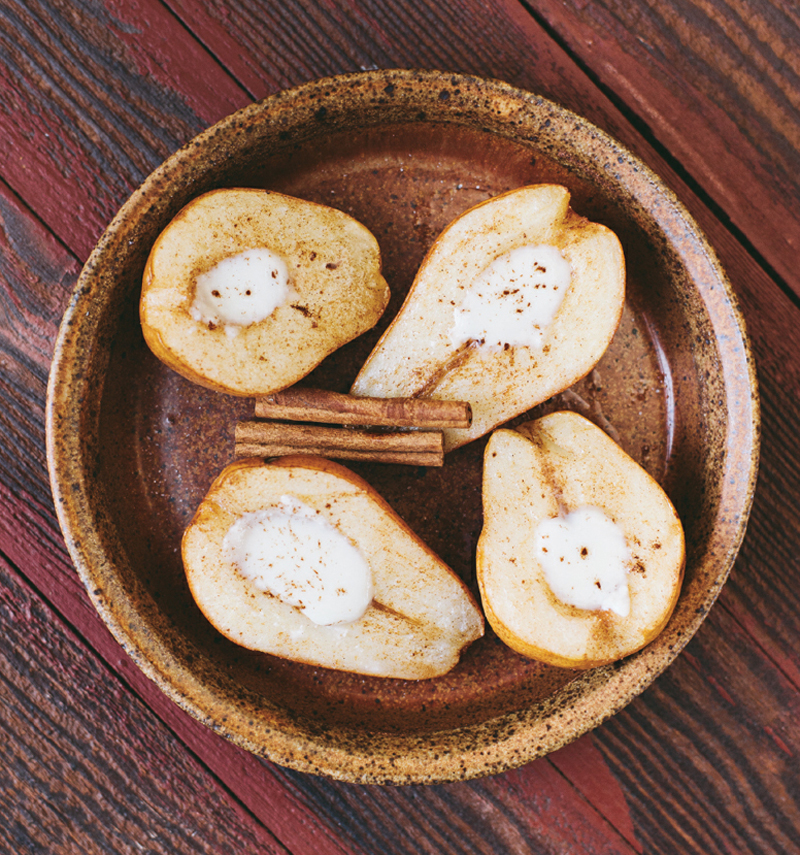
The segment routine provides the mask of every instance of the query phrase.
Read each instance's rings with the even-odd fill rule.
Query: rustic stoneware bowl
[[[157,169],[121,209],[87,262],[61,326],[49,385],[48,456],[57,511],[72,558],[99,613],[132,658],[179,705],[238,745],[287,766],[350,781],[395,783],[455,780],[509,769],[558,748],[614,714],[654,680],[693,635],[721,589],[745,531],[757,465],[758,409],[752,357],[731,289],[712,250],[684,208],[651,171],[602,131],[552,103],[497,82],[431,72],[377,71],[315,82],[249,106],[200,135]],[[396,311],[428,246],[448,221],[479,201],[516,186],[552,181],[569,186],[575,211],[612,227],[622,239],[628,267],[628,298],[622,324],[604,359],[586,380],[532,412],[533,416],[558,408],[578,409],[599,424],[663,484],[680,513],[687,535],[687,573],[677,609],[664,632],[647,649],[612,666],[584,672],[556,669],[521,658],[488,632],[445,678],[414,683],[341,674],[242,650],[221,637],[200,615],[185,584],[179,549],[181,534],[215,475],[233,458],[233,424],[252,413],[252,402],[210,392],[184,380],[157,361],[143,343],[136,307],[145,260],[157,235],[187,201],[215,187],[265,187],[339,207],[362,221],[378,237],[393,298],[380,327],[328,358],[307,382],[345,392],[377,337]],[[442,469],[353,465],[475,590],[474,551],[481,524],[480,475],[483,441],[453,452]]]

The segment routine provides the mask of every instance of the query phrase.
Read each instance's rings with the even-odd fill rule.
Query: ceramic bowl
[[[647,167],[599,129],[557,105],[499,82],[434,72],[378,71],[317,81],[248,106],[197,137],[155,171],[120,210],[86,264],[60,329],[49,387],[47,436],[53,493],[69,551],[97,610],[132,658],[176,703],[238,745],[286,766],[349,781],[395,783],[456,780],[510,769],[563,746],[621,709],[669,665],[697,629],[721,589],[742,539],[752,498],[758,450],[758,407],[752,358],[732,290],[710,246],[681,203]],[[142,339],[137,304],[145,261],[157,235],[185,203],[213,187],[264,187],[338,207],[362,221],[378,237],[393,298],[380,326],[327,359],[307,380],[311,384],[345,392],[384,326],[394,316],[429,245],[448,222],[477,202],[516,186],[553,181],[570,187],[574,211],[615,229],[625,249],[629,285],[623,321],[607,353],[589,377],[526,416],[569,407],[590,416],[664,485],[682,517],[687,539],[686,578],[677,607],[665,631],[643,651],[611,666],[580,673],[541,665],[512,653],[489,631],[445,678],[419,682],[377,679],[319,669],[244,650],[221,637],[203,618],[186,588],[179,552],[181,534],[215,475],[232,459],[234,422],[251,416],[254,402],[210,392],[179,377],[153,357]],[[443,469],[354,464],[423,539],[475,589],[474,552],[481,525],[480,476],[483,441],[450,454]]]

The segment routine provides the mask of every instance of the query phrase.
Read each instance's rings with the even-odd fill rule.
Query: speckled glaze
[[[758,402],[752,357],[732,290],[710,246],[681,204],[648,168],[597,128],[552,103],[495,81],[432,72],[376,71],[315,82],[249,106],[200,135],[157,169],[121,209],[86,264],[60,330],[48,391],[48,456],[55,502],[70,554],[100,615],[135,661],[178,704],[238,745],[293,768],[355,782],[422,783],[462,779],[514,768],[571,741],[623,707],[669,665],[699,626],[721,589],[742,540],[753,495],[758,455]],[[606,355],[587,378],[523,418],[562,408],[575,409],[593,419],[663,484],[680,513],[687,535],[687,576],[677,608],[664,633],[643,651],[617,664],[581,673],[531,663],[506,648],[491,633],[471,647],[449,676],[419,683],[367,678],[290,663],[235,647],[208,626],[188,593],[179,558],[180,535],[215,475],[233,456],[233,424],[252,413],[252,403],[193,386],[158,362],[144,345],[136,311],[142,273],[152,242],[179,209],[198,194],[222,186],[266,187],[338,207],[364,222],[378,238],[393,298],[380,326],[328,358],[306,382],[345,392],[384,326],[394,316],[428,247],[442,227],[468,207],[509,188],[546,181],[566,183],[576,212],[614,228],[625,248],[630,290],[622,323]],[[474,548],[481,527],[480,476],[483,440],[450,454],[442,470],[372,465],[353,466],[474,589]]]

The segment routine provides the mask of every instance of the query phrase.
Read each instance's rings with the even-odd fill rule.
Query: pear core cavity
[[[539,523],[534,533],[534,549],[547,583],[557,598],[567,604],[586,610],[610,610],[623,617],[629,616],[630,598],[628,584],[628,567],[631,561],[631,554],[621,529],[598,508],[587,506],[574,510],[565,516],[546,519]]]
[[[281,496],[280,505],[243,514],[231,526],[225,536],[222,547],[224,559],[234,565],[257,589],[271,593],[284,603],[299,608],[314,624],[323,625],[351,623],[362,616],[372,601],[374,591],[371,571],[363,554],[346,536],[313,509],[291,496]]]
[[[541,347],[546,333],[563,301],[571,282],[571,272],[569,263],[557,247],[544,244],[518,247],[498,257],[471,282],[462,301],[454,310],[454,322],[450,339],[455,346],[472,340],[493,348],[521,346],[536,348]]]
[[[225,326],[226,334],[236,335],[242,327],[262,321],[271,315],[277,307],[289,301],[291,290],[286,262],[277,254],[265,248],[247,250],[224,259],[209,270],[197,276],[195,295],[189,311],[193,319],[201,323]]]

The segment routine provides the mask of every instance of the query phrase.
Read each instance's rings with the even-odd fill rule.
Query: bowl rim
[[[125,202],[98,242],[82,270],[59,329],[47,389],[46,427],[47,459],[56,511],[70,556],[99,615],[137,666],[183,709],[241,747],[287,767],[358,783],[432,783],[466,779],[512,769],[565,745],[617,713],[669,666],[699,627],[726,580],[744,536],[754,494],[759,458],[760,412],[754,358],[735,293],[712,247],[684,205],[652,170],[617,141],[585,119],[551,101],[499,81],[448,72],[390,69],[339,75],[300,85],[247,105],[199,134],[160,165]],[[720,567],[700,606],[671,640],[668,650],[656,656],[652,645],[619,663],[583,673],[552,699],[487,722],[406,738],[376,734],[357,752],[346,742],[336,745],[335,734],[310,736],[302,730],[235,720],[245,702],[226,701],[230,713],[224,721],[210,711],[221,704],[220,690],[206,684],[189,668],[175,659],[157,629],[141,629],[143,620],[156,619],[155,611],[132,605],[105,546],[110,523],[95,509],[87,438],[99,414],[82,411],[81,405],[98,373],[93,344],[103,332],[111,289],[99,287],[97,276],[110,252],[116,251],[115,236],[124,223],[148,210],[153,196],[203,148],[223,136],[237,133],[267,113],[276,117],[296,109],[311,117],[329,102],[331,95],[346,91],[349,98],[373,99],[388,87],[421,108],[445,85],[450,93],[447,109],[482,99],[503,120],[504,113],[545,111],[563,118],[589,135],[592,145],[613,160],[617,182],[636,200],[648,189],[656,189],[660,203],[658,221],[666,231],[677,228],[691,237],[693,252],[684,261],[688,270],[700,266],[717,291],[712,304],[702,295],[717,340],[724,334],[741,343],[741,357],[735,362],[720,360],[728,413],[724,465],[717,519],[736,520],[715,558]],[[544,725],[544,713],[558,721],[558,728]],[[431,749],[432,734],[439,740],[439,751]],[[591,701],[596,712],[581,715]],[[453,123],[469,125],[454,113]]]

